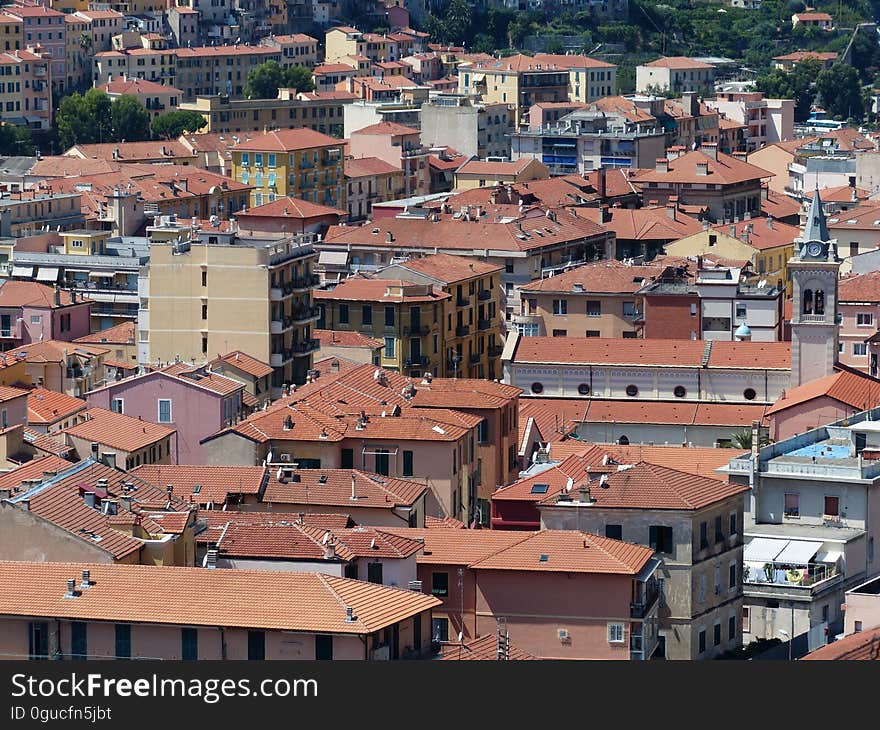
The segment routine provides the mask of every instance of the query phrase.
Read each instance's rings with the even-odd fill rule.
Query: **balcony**
[[[423,337],[429,335],[429,327],[426,325],[415,327],[404,327],[404,336],[411,337],[418,336]]]
[[[478,319],[478,330],[483,331],[490,329],[492,325],[492,320],[488,319]]]
[[[475,352],[470,354],[468,360],[471,365],[480,364],[482,356],[479,352]]]
[[[415,358],[411,357],[405,359],[404,367],[411,367],[415,365],[420,365],[427,366],[429,363],[429,358],[425,354]]]
[[[293,343],[289,351],[290,357],[300,357],[308,355],[316,351],[320,348],[320,341],[317,339],[311,339]]]
[[[631,602],[630,611],[631,618],[638,619],[642,619],[649,614],[656,604],[659,598],[659,591],[656,586],[647,591],[643,600],[635,602]]]
[[[489,289],[484,289],[479,291],[477,297],[479,301],[485,301],[491,299],[492,295],[492,291]]]
[[[285,318],[281,319],[282,320],[274,319],[270,321],[270,334],[281,334],[290,328],[289,318]]]
[[[488,355],[492,358],[496,357],[500,357],[503,352],[503,346],[499,345],[493,345],[488,348]]]
[[[470,331],[470,327],[467,325],[460,325],[455,328],[456,337],[465,337],[469,335]]]
[[[301,324],[318,319],[320,315],[320,309],[315,306],[310,307],[303,307],[294,309],[291,317],[289,318],[293,324]]]
[[[470,304],[470,300],[468,298],[464,297],[458,297],[456,301],[456,305],[459,307],[465,307],[469,305]]]

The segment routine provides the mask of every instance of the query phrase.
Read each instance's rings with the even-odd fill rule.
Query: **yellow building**
[[[179,109],[199,112],[208,124],[199,132],[234,133],[261,132],[282,128],[308,128],[324,134],[341,136],[344,128],[343,101],[339,99],[297,99],[295,90],[282,88],[277,99],[232,99],[227,95],[199,96],[194,101],[181,104]]]
[[[4,13],[0,14],[0,50],[7,51],[21,49],[22,31],[23,23],[21,19]]]
[[[73,14],[78,8],[68,10],[53,6],[65,13],[65,48],[67,83],[67,88],[87,87],[91,85],[92,65],[92,55],[94,50],[91,46],[91,20]]]
[[[494,187],[500,185],[511,185],[535,180],[546,179],[550,177],[550,171],[546,164],[535,158],[525,157],[516,161],[510,162],[484,161],[476,159],[472,159],[460,166],[454,173],[454,185],[456,190],[463,191],[481,187]]]
[[[58,252],[69,255],[80,255],[85,256],[106,254],[106,243],[112,233],[108,231],[88,230],[82,229],[59,232],[62,239],[62,250]]]
[[[259,135],[237,145],[232,151],[232,175],[235,180],[254,187],[251,200],[254,207],[285,196],[289,196],[345,210],[345,191],[343,175],[343,159],[340,141],[309,129],[286,129]]]
[[[427,371],[436,374],[442,371],[445,348],[444,332],[445,304],[453,297],[429,284],[417,284],[396,279],[380,279],[355,276],[343,281],[332,290],[315,290],[314,297],[319,309],[318,328],[339,331],[354,331],[383,342],[381,366],[417,378]]]
[[[271,242],[235,238],[235,244],[192,241],[189,227],[166,220],[147,228],[151,243],[146,287],[142,286],[138,325],[139,357],[141,365],[176,360],[205,363],[227,352],[239,350],[269,364],[273,370],[271,380],[273,398],[280,397],[283,384],[304,383],[319,343],[311,334],[317,311],[312,305],[311,291],[318,279],[311,271],[317,255],[313,248],[314,236],[306,234]]]
[[[325,52],[324,63],[330,63],[344,61],[350,56],[366,56],[367,43],[361,32],[354,28],[343,26],[327,29],[325,36]]]

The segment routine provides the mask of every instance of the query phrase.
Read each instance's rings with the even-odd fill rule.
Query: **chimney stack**
[[[668,173],[669,170],[668,165],[668,159],[664,158],[656,158],[655,163],[655,172],[660,173]]]
[[[707,156],[711,158],[712,160],[717,161],[718,157],[718,147],[717,143],[703,143],[701,147],[701,151]]]
[[[353,470],[351,473],[351,494],[350,499],[355,502],[358,498],[356,492],[356,476]]]
[[[697,162],[696,165],[696,176],[708,176],[708,166],[709,168],[708,162]]]
[[[90,569],[82,569],[80,588],[83,589],[87,589],[93,585],[90,579]]]

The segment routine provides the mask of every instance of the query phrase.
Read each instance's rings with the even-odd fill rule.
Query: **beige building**
[[[528,181],[549,178],[550,174],[549,168],[538,159],[531,157],[525,157],[514,162],[496,161],[486,161],[474,159],[467,161],[454,172],[454,186],[457,191],[464,191],[479,187],[494,187],[500,185],[511,185]]]
[[[311,69],[318,63],[318,40],[303,33],[297,33],[290,35],[270,35],[260,41],[263,46],[280,50],[282,58],[281,63],[282,67],[287,68],[294,66],[304,66]]]
[[[347,209],[349,221],[362,220],[371,216],[373,204],[397,199],[403,188],[403,170],[377,157],[362,157],[360,158],[349,158],[344,161],[344,173],[347,189]]]
[[[689,57],[664,57],[636,67],[636,91],[640,94],[647,94],[655,91],[677,93],[694,92],[708,96],[714,92],[715,66]]]
[[[107,82],[99,87],[113,100],[125,95],[134,96],[145,106],[152,118],[178,109],[182,95],[180,91],[172,86],[158,83],[144,79],[129,78],[124,75]]]
[[[163,225],[147,229],[152,241],[150,264],[139,280],[141,304],[138,323],[139,358],[142,365],[179,360],[203,363],[223,353],[240,350],[270,365],[273,369],[271,386],[273,394],[280,394],[283,384],[304,383],[318,344],[310,332],[318,311],[312,306],[311,289],[318,281],[312,270],[315,255],[312,234],[268,241],[239,239],[233,244],[190,241],[189,228],[165,221]]]

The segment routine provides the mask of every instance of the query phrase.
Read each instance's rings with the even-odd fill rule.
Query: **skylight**
[[[549,486],[548,484],[539,484],[537,483],[532,485],[530,493],[535,494],[544,494],[548,492]]]

